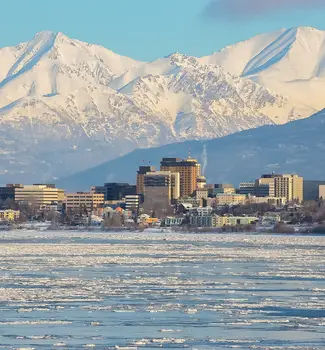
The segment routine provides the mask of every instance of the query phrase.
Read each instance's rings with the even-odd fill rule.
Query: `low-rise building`
[[[189,209],[189,212],[192,217],[192,215],[199,216],[207,216],[212,214],[213,208],[211,207],[195,207],[197,208],[193,208]]]
[[[211,215],[202,215],[204,216],[198,215],[191,215],[190,218],[190,225],[196,227],[216,227],[217,217],[217,215],[213,215],[209,214]]]
[[[271,206],[277,207],[280,208],[287,204],[287,199],[284,197],[264,197],[250,196],[250,194],[247,198],[246,204],[268,204]]]
[[[104,194],[100,193],[90,192],[78,192],[74,193],[68,193],[66,196],[66,201],[65,199],[66,207],[67,211],[71,211],[75,210],[82,209],[86,210],[88,213],[102,205],[103,205],[104,201]]]
[[[220,193],[216,195],[216,200],[215,202],[217,206],[223,206],[227,205],[229,206],[246,204],[247,196],[242,194],[224,194]]]
[[[213,208],[209,207],[199,207],[197,208],[193,208],[189,210],[190,220],[190,224],[191,226],[200,227],[215,227],[215,225],[216,215],[212,215]]]
[[[279,213],[273,212],[267,212],[269,213],[265,213],[263,217],[262,217],[260,221],[262,225],[267,226],[271,226],[276,224],[280,222],[281,220],[281,216]]]
[[[164,220],[164,226],[168,227],[181,226],[184,221],[184,218],[182,217],[166,217]]]
[[[253,224],[259,221],[257,217],[239,216],[217,216],[216,221],[216,227],[230,226],[247,225]]]
[[[125,198],[125,209],[130,211],[134,213],[138,213],[139,208],[141,200],[141,195],[126,195]]]
[[[55,187],[55,185],[43,184],[36,184],[34,185],[24,185],[21,187],[15,187],[15,201],[19,203],[26,203],[33,204],[39,207],[52,204],[54,202],[64,201],[64,190]]]
[[[20,216],[20,211],[18,210],[13,210],[10,209],[6,210],[1,210],[0,213],[0,222],[9,222],[16,221]]]
[[[235,194],[236,191],[234,185],[230,184],[215,184],[214,187],[212,195],[215,196],[219,194]]]

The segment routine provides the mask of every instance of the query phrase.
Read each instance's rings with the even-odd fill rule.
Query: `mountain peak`
[[[242,130],[273,123],[279,124],[311,115],[318,104],[324,107],[325,93],[321,88],[325,81],[325,46],[320,45],[319,35],[312,35],[315,29],[301,27],[288,29],[256,37],[213,55],[211,59],[206,60],[179,53],[147,63],[121,56],[101,46],[73,39],[60,32],[46,31],[36,33],[33,38],[17,47],[0,49],[1,66],[0,75],[0,119],[1,135],[5,135],[0,141],[0,161],[11,181],[19,182],[21,168],[34,179],[42,173],[57,177],[81,170],[125,153],[139,147],[148,147],[185,140],[214,138]],[[316,82],[306,80],[313,76],[320,77]],[[243,70],[248,74],[246,78],[241,77]]]

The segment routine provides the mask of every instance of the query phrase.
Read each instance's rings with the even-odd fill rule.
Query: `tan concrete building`
[[[64,190],[56,188],[54,185],[47,185],[38,184],[34,185],[24,185],[21,187],[15,187],[15,201],[20,203],[24,202],[34,204],[38,206],[49,205],[54,202],[63,201],[64,199]]]
[[[259,218],[255,217],[251,217],[245,216],[240,217],[234,216],[216,216],[215,221],[216,228],[217,227],[230,226],[245,225],[249,225],[257,222]]]
[[[263,184],[268,186],[267,192],[263,193],[264,196],[282,198],[286,198],[287,202],[297,201],[298,202],[303,202],[303,177],[301,177],[296,174],[271,174],[267,175],[264,175],[259,179],[256,180],[256,184],[263,190]]]
[[[299,203],[303,201],[303,178],[295,174],[286,174],[279,176],[275,177],[275,197],[284,197],[286,198],[288,202],[295,201],[299,202]]]
[[[184,160],[177,158],[163,158],[161,162],[161,166],[160,167],[161,171],[169,171],[173,173],[180,173],[180,197],[186,197],[191,196],[196,189],[198,184],[197,180],[201,175],[200,165],[196,159],[188,158]]]
[[[287,203],[287,199],[284,197],[260,197],[248,195],[247,199],[246,204],[268,204],[275,207],[282,207]]]
[[[82,209],[83,208],[89,212],[101,206],[104,202],[104,194],[100,193],[88,192],[77,192],[75,193],[70,193],[66,194],[66,201],[65,199],[66,207],[67,211]]]

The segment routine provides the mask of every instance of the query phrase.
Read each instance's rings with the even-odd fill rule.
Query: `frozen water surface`
[[[40,232],[28,231],[0,232],[0,349],[154,349],[158,348],[179,349],[325,349],[325,236],[260,235],[248,234],[178,234],[154,232],[134,233]]]

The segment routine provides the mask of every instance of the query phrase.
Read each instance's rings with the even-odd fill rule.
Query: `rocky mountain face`
[[[316,80],[321,84],[325,66],[323,40],[324,32],[305,28],[301,28],[260,36],[225,49],[208,57],[198,58],[176,54],[147,63],[120,56],[102,47],[81,42],[67,37],[61,33],[40,32],[29,42],[10,47],[0,49],[0,182],[37,182],[52,181],[118,157],[137,148],[146,148],[188,140],[206,140],[269,124],[282,124],[309,116],[322,107],[321,92],[316,96],[313,90],[319,90]],[[296,85],[304,84],[303,76],[306,80],[306,90],[312,97],[298,98]],[[298,68],[305,55],[310,56],[313,47],[312,69]]]

